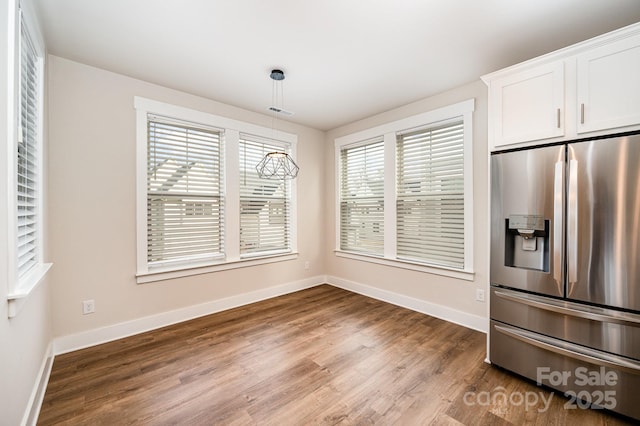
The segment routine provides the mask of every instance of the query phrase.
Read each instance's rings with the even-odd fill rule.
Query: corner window
[[[137,117],[137,282],[142,283],[296,258],[295,182],[290,180],[264,179],[258,177],[255,167],[266,153],[275,150],[286,151],[295,157],[296,135],[278,132],[279,139],[270,139],[271,129],[147,99],[136,97],[134,101]]]
[[[356,258],[389,265],[469,279],[473,271],[472,240],[472,116],[474,101],[470,100],[335,139],[339,206],[336,213],[338,226],[336,252],[339,256]]]

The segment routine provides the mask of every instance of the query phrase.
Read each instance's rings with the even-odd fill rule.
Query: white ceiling
[[[271,68],[284,69],[284,108],[296,113],[288,119],[323,131],[418,100],[475,80],[484,74],[633,23],[640,21],[640,0],[246,0],[33,0],[40,18],[49,53],[246,109],[266,113],[272,97]]]

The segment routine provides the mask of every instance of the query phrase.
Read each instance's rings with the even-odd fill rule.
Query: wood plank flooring
[[[324,285],[56,357],[38,424],[97,425],[211,425],[298,425],[425,424],[448,425],[510,424],[615,425],[626,424],[625,419],[602,411],[564,408],[566,399],[532,383],[485,363],[485,335],[444,321],[330,286]],[[509,404],[501,398],[486,399],[502,392],[506,395],[534,393],[552,399],[547,410],[541,399],[535,406]]]

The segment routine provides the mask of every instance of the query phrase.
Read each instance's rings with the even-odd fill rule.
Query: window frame
[[[149,223],[149,210],[147,214],[147,246],[156,242],[160,242],[161,252],[168,254],[165,258],[153,261],[149,261],[150,253],[147,249],[147,263],[151,269],[161,269],[168,265],[191,265],[195,263],[208,263],[199,259],[217,259],[223,257],[224,247],[224,212],[223,175],[223,130],[187,121],[179,120],[153,114],[147,114],[147,148],[151,148],[151,134],[158,137],[154,139],[153,152],[147,157],[147,209],[150,209],[150,199],[169,199],[174,198],[173,205],[184,203],[184,212],[178,216],[181,226],[186,222],[192,231],[194,222],[189,222],[195,215],[187,213],[187,204],[184,199],[189,198],[205,203],[209,202],[215,205],[217,200],[218,209],[213,209],[219,215],[218,221],[212,220],[219,225],[217,238],[207,239],[208,243],[219,244],[219,250],[203,254],[191,254],[187,256],[171,257],[171,251],[164,238],[149,240],[149,232],[153,229],[155,234],[162,228],[164,237],[164,228],[160,227],[156,219],[153,227]],[[209,154],[218,154],[211,165],[218,161],[217,176],[213,177],[214,181],[207,181],[195,176],[194,185],[201,190],[205,184],[207,190],[215,190],[213,194],[190,189],[189,184],[189,173],[184,173],[188,180],[180,185],[180,179],[175,179],[171,182],[183,190],[176,192],[161,190],[151,190],[150,173],[149,163],[163,157],[164,150],[167,146],[167,142],[171,146],[174,154],[182,154],[169,157],[183,163],[188,157],[193,161],[202,161],[204,149]],[[179,132],[174,138],[184,139],[185,150],[178,150],[175,143],[168,142],[168,134],[172,132]],[[156,213],[162,212],[161,217],[168,217],[169,226],[176,226],[175,215],[167,214],[166,205],[161,208],[156,204]],[[203,138],[207,138],[210,145],[203,144]],[[172,178],[176,177],[177,170],[170,174]],[[154,179],[159,170],[154,168]],[[200,138],[195,137],[194,131],[200,134]],[[167,172],[160,172],[160,177],[164,176]],[[205,235],[200,234],[200,243]],[[155,255],[160,257],[159,252]]]
[[[45,75],[45,47],[36,16],[28,2],[10,2],[10,14],[15,18],[9,20],[8,37],[9,66],[8,71],[9,84],[8,97],[11,101],[8,106],[7,147],[7,181],[8,185],[7,216],[7,245],[8,251],[7,276],[9,284],[7,298],[9,306],[8,313],[9,319],[16,316],[24,301],[43,280],[52,264],[44,262],[45,232],[45,189],[44,180],[45,176],[44,111]],[[22,275],[18,276],[18,203],[17,199],[18,171],[17,153],[18,147],[18,138],[22,133],[20,117],[21,117],[22,43],[22,31],[23,27],[35,54],[37,65],[36,82],[37,86],[36,149],[37,153],[36,164],[37,175],[35,183],[36,187],[35,228],[36,241],[35,256],[35,264]]]
[[[338,172],[340,177],[337,190],[339,203],[336,208],[338,209],[338,226],[340,231],[338,235],[337,247],[342,251],[356,253],[370,256],[381,257],[384,253],[385,224],[384,215],[385,210],[388,206],[385,204],[384,189],[384,181],[383,184],[383,192],[382,197],[359,197],[357,196],[344,198],[343,190],[344,186],[343,175],[344,177],[343,168],[344,165],[343,160],[345,151],[354,150],[365,148],[364,159],[368,159],[366,148],[380,144],[382,148],[383,173],[384,175],[385,155],[384,151],[385,147],[383,136],[361,141],[355,143],[342,145],[336,155],[339,155],[338,164],[340,169]],[[343,204],[352,202],[357,205],[358,200],[369,200],[381,198],[382,204],[382,214],[381,229],[382,241],[382,253],[378,253],[372,249],[371,244],[359,250],[355,248],[350,250],[343,248],[342,216],[343,210]]]
[[[475,99],[467,100],[364,130],[337,138],[334,140],[335,150],[334,160],[335,166],[335,252],[336,256],[423,272],[431,273],[470,281],[474,279],[473,234],[473,115],[475,108]],[[464,130],[464,267],[460,269],[439,265],[435,265],[398,258],[396,250],[397,240],[396,182],[397,178],[396,144],[398,134],[444,123],[462,118]],[[343,147],[356,144],[379,137],[384,137],[385,165],[384,205],[388,206],[384,212],[384,256],[378,256],[340,249],[340,201],[341,171],[340,154]]]
[[[401,157],[406,158],[416,154],[415,147],[407,152],[406,144],[411,145],[412,141],[406,141],[405,136],[429,134],[429,143],[422,146],[429,151],[429,155],[435,155],[436,168],[438,159],[442,159],[442,154],[437,153],[438,145],[434,147],[433,142],[442,143],[437,137],[433,139],[433,132],[446,129],[446,132],[455,132],[455,128],[459,128],[461,133],[460,146],[456,144],[456,149],[462,148],[462,194],[451,193],[442,198],[436,196],[443,188],[439,182],[429,178],[425,181],[430,185],[434,185],[439,190],[433,191],[419,191],[418,204],[429,199],[436,204],[440,203],[441,207],[452,201],[456,204],[457,196],[462,195],[462,212],[464,225],[464,200],[465,196],[464,175],[464,123],[461,116],[431,124],[405,132],[398,132],[396,144],[397,155],[396,162],[396,213],[397,233],[396,240],[399,247],[402,237],[406,250],[407,239],[410,240],[409,244],[424,243],[409,253],[399,253],[401,248],[397,247],[397,259],[423,264],[436,265],[457,270],[464,269],[464,258],[462,268],[446,265],[446,260],[437,260],[438,255],[429,255],[424,251],[433,248],[422,241],[413,238],[406,232],[399,232],[401,225],[410,226],[410,220],[401,223],[400,204],[403,203],[404,216],[406,220],[409,216],[405,208],[411,204],[411,199],[416,197],[415,192],[410,195],[405,192],[400,195],[401,180],[401,173],[400,169]],[[436,218],[440,220],[447,219],[452,219],[451,212],[447,213],[438,212],[438,208],[422,209],[418,207],[419,213],[429,213],[432,220]],[[449,244],[439,241],[450,250],[454,244],[444,228],[438,228],[439,235],[435,240],[442,238],[447,239]],[[411,164],[405,163],[403,169],[409,172],[402,177],[404,179],[410,178]],[[425,162],[428,169],[433,169],[435,163]],[[448,167],[445,172],[450,173],[457,169],[454,167]],[[447,160],[451,161],[451,151],[447,151]],[[439,173],[432,171],[431,178]],[[424,256],[423,260],[419,257],[420,253]],[[463,235],[463,253],[464,251],[464,233]],[[404,157],[400,149],[401,144]],[[429,256],[432,260],[426,260]],[[440,168],[440,173],[444,172]]]
[[[290,212],[291,234],[291,250],[284,253],[270,253],[248,257],[240,257],[240,241],[239,146],[240,134],[249,134],[272,140],[289,147],[291,157],[296,158],[297,135],[233,119],[141,97],[134,96],[134,106],[136,114],[136,280],[139,284],[225,270],[296,259],[298,255],[297,250],[297,187],[295,179],[291,181],[291,207]],[[220,259],[150,268],[147,262],[147,122],[149,114],[156,115],[199,124],[221,130],[223,182],[221,195],[224,199],[223,219],[224,237],[224,257]]]
[[[250,250],[243,252],[241,243],[240,252],[240,259],[253,259],[266,256],[286,254],[292,252],[292,232],[293,232],[291,220],[292,198],[292,189],[295,179],[286,178],[283,193],[284,197],[278,198],[263,197],[262,200],[270,200],[283,199],[285,204],[285,211],[289,211],[289,217],[284,216],[286,221],[285,228],[285,238],[288,247],[266,250],[260,250],[256,251]],[[241,132],[239,140],[239,150],[240,152],[243,141],[253,144],[261,144],[269,146],[268,152],[273,150],[283,151],[291,155],[291,145],[280,141],[256,135]],[[242,220],[242,191],[239,190],[240,212],[239,218]],[[241,173],[243,169],[239,161],[238,168],[239,189],[242,178]],[[267,182],[281,179],[262,179]],[[269,210],[274,208],[269,204]],[[255,202],[257,201],[253,199],[248,202]],[[242,234],[239,241],[242,243]],[[271,213],[268,218],[271,220]],[[242,225],[239,230],[242,231]],[[255,171],[255,164],[253,168]],[[239,153],[239,159],[241,158]]]

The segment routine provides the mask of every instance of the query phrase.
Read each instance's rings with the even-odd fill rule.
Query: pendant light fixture
[[[279,179],[294,178],[298,175],[299,168],[289,154],[284,151],[268,152],[263,159],[257,164],[256,169],[259,177],[269,179]],[[283,97],[282,82],[285,78],[284,71],[277,69],[273,69],[269,77],[273,80],[272,87],[272,106],[268,108],[273,113],[272,127],[275,134],[277,119],[277,115],[282,114],[291,115],[292,113],[288,112],[283,109]]]

